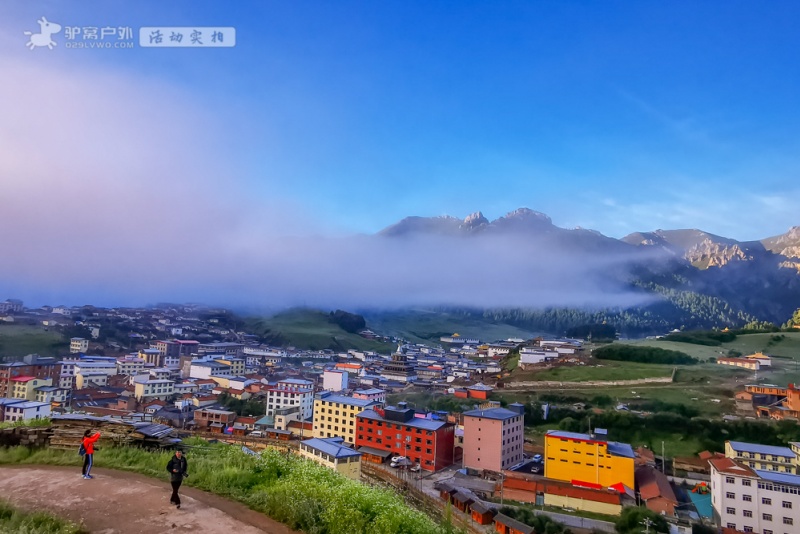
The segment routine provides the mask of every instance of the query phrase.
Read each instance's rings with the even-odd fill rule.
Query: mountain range
[[[783,324],[800,305],[800,226],[795,226],[783,234],[754,241],[740,241],[695,229],[660,230],[636,232],[619,239],[606,236],[597,231],[581,228],[568,229],[555,226],[547,215],[524,207],[491,221],[478,211],[463,219],[452,217],[408,217],[380,231],[376,236],[388,239],[413,239],[423,236],[514,243],[514,250],[536,250],[541,255],[557,255],[583,262],[598,262],[598,283],[615,285],[621,290],[634,291],[654,297],[649,304],[627,308],[611,308],[600,310],[519,309],[463,310],[522,326],[553,331],[579,321],[607,321],[616,324],[620,330],[640,334],[660,331],[666,328],[700,328],[741,326],[754,320]]]

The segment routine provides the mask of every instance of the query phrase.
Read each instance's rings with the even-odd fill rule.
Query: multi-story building
[[[365,400],[321,391],[314,399],[313,412],[313,437],[317,438],[342,437],[350,444],[356,444],[356,416],[366,409],[384,406],[380,402]]]
[[[392,360],[384,364],[381,376],[386,379],[405,383],[415,381],[417,377],[414,363],[409,361],[407,355],[399,352],[392,354]]]
[[[361,453],[345,445],[342,437],[333,437],[331,438],[313,438],[301,442],[299,450],[300,455],[335,471],[352,480],[360,480],[361,471],[360,464]]]
[[[211,360],[195,360],[190,363],[189,378],[208,379],[213,375],[228,376],[233,376],[230,366]]]
[[[93,387],[103,387],[108,385],[108,381],[109,375],[102,372],[91,372],[87,371],[75,375],[75,389],[81,389]]]
[[[54,358],[46,357],[40,357],[34,354],[25,356],[21,362],[17,362],[6,364],[0,364],[0,397],[10,397],[12,384],[11,379],[22,376],[30,376],[43,379],[51,379],[54,384],[58,382],[62,371],[62,366],[60,362]]]
[[[138,357],[143,359],[148,364],[157,367],[162,367],[164,364],[164,356],[161,351],[155,348],[148,348],[139,350]]]
[[[177,359],[180,355],[181,345],[175,341],[165,340],[159,340],[152,344],[151,343],[151,347],[159,351],[161,355],[165,358],[172,358]]]
[[[35,401],[42,402],[57,406],[64,406],[69,402],[71,389],[69,389],[53,386],[44,386],[35,389]]]
[[[241,352],[245,345],[239,343],[225,342],[218,342],[214,343],[197,344],[197,350],[199,354],[215,355],[236,356]]]
[[[415,417],[415,411],[407,407],[406,403],[400,402],[397,407],[376,408],[365,410],[356,417],[357,425],[356,445],[360,452],[370,457],[370,461],[381,461],[387,454],[404,456],[427,471],[436,471],[453,464],[454,454],[455,425],[443,421]]]
[[[766,470],[773,471],[796,474],[797,460],[797,456],[792,448],[786,447],[771,446],[756,444],[734,441],[726,441],[725,446],[725,457],[734,459],[754,469]]]
[[[511,410],[503,408],[492,408],[471,410],[463,413],[463,445],[464,467],[482,470],[488,470],[500,472],[522,461],[523,457],[524,431],[523,426],[524,412]]]
[[[768,470],[753,469],[736,460],[727,457],[710,459],[711,473],[711,488],[712,504],[715,521],[721,526],[739,532],[752,532],[762,534],[794,534],[800,531],[800,476]]]
[[[267,394],[265,415],[273,417],[276,411],[283,408],[296,407],[300,407],[300,415],[303,420],[310,418],[312,416],[314,408],[314,399],[313,384],[311,381],[299,379],[285,379],[278,382],[275,386],[264,390]]]
[[[42,419],[50,417],[51,413],[51,406],[49,403],[24,400],[5,404],[3,411],[3,422],[15,422],[29,420]]]
[[[16,377],[11,379],[12,383],[12,398],[21,399],[32,401],[36,401],[36,390],[41,387],[52,386],[53,382],[51,378],[44,379],[33,377]]]
[[[349,374],[347,371],[339,370],[325,370],[323,373],[323,380],[322,389],[328,391],[339,392],[348,388],[348,378]]]
[[[552,479],[566,481],[589,487],[611,487],[621,483],[630,488],[634,488],[634,452],[630,444],[608,441],[606,431],[602,429],[596,429],[593,435],[553,430],[547,432],[545,436],[545,477]]]
[[[76,354],[77,353],[84,353],[88,350],[89,342],[86,338],[74,337],[70,339],[70,353]]]
[[[16,299],[8,299],[0,303],[0,313],[17,312],[21,312],[23,309],[23,301]]]
[[[197,426],[198,430],[215,430],[220,431],[227,426],[232,426],[236,418],[236,413],[232,411],[205,408],[194,411],[194,421]]]
[[[174,394],[174,381],[166,379],[160,379],[150,378],[148,374],[147,376],[137,377],[134,381],[134,397],[141,403],[153,400],[166,400]]]
[[[386,391],[382,389],[376,388],[368,388],[368,389],[355,390],[352,394],[353,398],[379,402],[381,403],[385,403],[386,397]]]
[[[116,366],[118,375],[134,376],[143,372],[145,367],[145,360],[142,358],[134,356],[129,356],[117,359]]]

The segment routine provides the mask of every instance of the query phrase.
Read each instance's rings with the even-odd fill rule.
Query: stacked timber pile
[[[181,441],[173,435],[173,429],[164,425],[145,423],[133,423],[107,417],[73,414],[52,416],[52,435],[50,439],[50,447],[58,449],[77,450],[86,431],[101,432],[101,437],[97,444],[98,447],[109,446],[141,446],[157,448],[172,447]]]

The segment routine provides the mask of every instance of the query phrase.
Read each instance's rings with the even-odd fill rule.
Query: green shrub
[[[85,534],[89,532],[76,524],[45,512],[27,512],[16,508],[6,501],[0,499],[0,533],[52,534]]]

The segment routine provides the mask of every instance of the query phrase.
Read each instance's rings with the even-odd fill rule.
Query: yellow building
[[[45,379],[27,376],[22,376],[20,377],[11,378],[12,385],[11,392],[12,393],[11,397],[17,399],[23,399],[31,401],[36,401],[36,389],[41,387],[52,386],[52,379],[49,378]]]
[[[214,357],[214,360],[218,362],[230,366],[231,376],[239,376],[244,375],[245,371],[245,360],[240,358],[232,357]]]
[[[634,488],[634,461],[635,455],[632,448],[629,444],[607,441],[605,432],[598,428],[593,435],[560,431],[548,431],[545,437],[545,477],[552,479],[570,482],[576,485],[583,483],[588,486],[601,486],[605,488],[621,483],[630,488]]]
[[[348,447],[343,444],[343,438],[339,437],[321,439],[315,438],[306,440],[301,442],[299,450],[300,455],[313,461],[329,468],[348,478],[358,481],[361,475],[360,462],[361,454],[353,449]]]
[[[314,400],[313,419],[313,438],[326,438],[340,436],[350,444],[355,444],[356,416],[366,409],[370,409],[383,407],[383,403],[378,401],[372,401],[334,394],[330,392],[323,392],[316,395]]]

